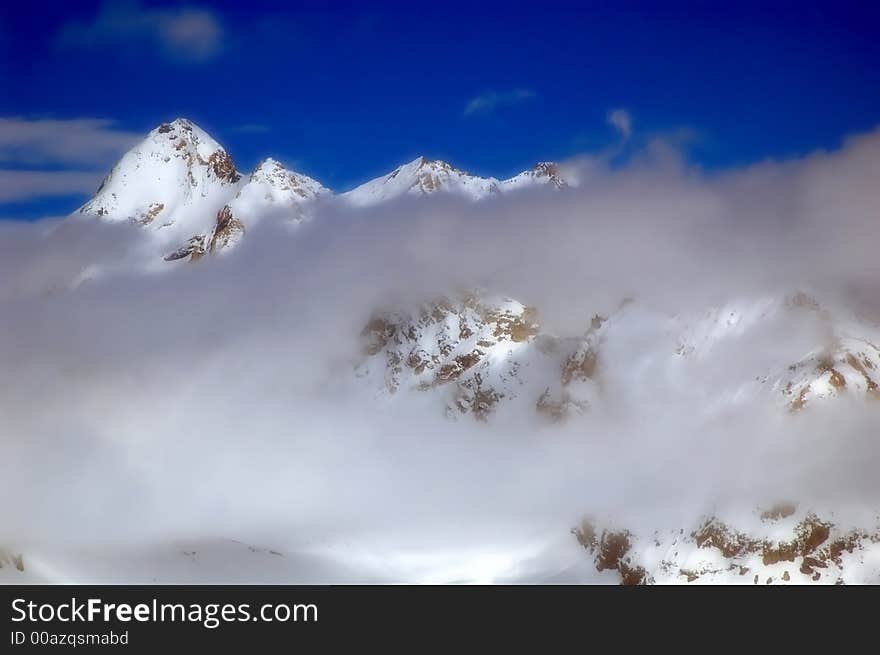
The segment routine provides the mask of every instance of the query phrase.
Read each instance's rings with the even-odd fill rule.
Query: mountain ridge
[[[288,168],[271,156],[261,160],[249,175],[238,172],[231,155],[221,144],[189,119],[178,118],[150,130],[145,139],[124,154],[107,175],[93,197],[74,213],[113,222],[127,221],[142,227],[164,247],[166,261],[197,260],[207,253],[219,253],[234,247],[262,216],[271,214],[294,225],[312,217],[311,207],[317,199],[332,199],[354,207],[372,206],[407,196],[444,193],[475,201],[483,200],[525,187],[543,184],[558,190],[569,186],[556,163],[544,162],[507,180],[472,175],[446,162],[421,156],[396,168],[387,174],[366,182],[348,191],[336,193],[315,179]]]

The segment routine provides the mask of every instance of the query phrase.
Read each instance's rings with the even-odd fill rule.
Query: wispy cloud
[[[58,119],[30,119],[15,117],[0,117],[0,162],[24,164],[103,164],[122,153],[140,138],[138,134],[119,129],[113,120],[96,118]]]
[[[94,190],[109,165],[142,137],[138,134],[119,129],[113,120],[96,118],[54,119],[31,119],[19,117],[0,117],[0,182],[0,203],[18,202],[53,196],[86,194]]]
[[[465,116],[482,113],[490,113],[501,107],[515,105],[535,98],[535,93],[528,89],[519,88],[513,90],[500,92],[492,90],[487,91],[471,99],[467,104],[464,110]]]
[[[88,21],[73,21],[63,27],[58,40],[63,46],[80,47],[142,47],[146,44],[160,50],[176,59],[200,63],[217,55],[222,49],[224,31],[220,19],[212,12],[203,8],[189,6],[185,7],[156,9],[143,7],[138,0],[125,0],[121,2],[105,2],[96,16]]]
[[[25,559],[89,580],[148,581],[153,574],[177,582],[259,581],[603,581],[569,531],[586,514],[611,518],[649,544],[656,528],[668,535],[715,507],[750,510],[782,497],[858,510],[880,507],[876,443],[877,408],[852,384],[838,399],[789,416],[782,392],[756,380],[813,352],[823,355],[833,325],[856,325],[847,302],[854,288],[877,300],[876,209],[880,203],[880,131],[808,158],[707,173],[638,151],[620,165],[586,159],[579,185],[557,194],[537,187],[480,204],[446,197],[406,198],[367,212],[321,204],[315,219],[290,230],[286,221],[261,221],[230,255],[166,269],[164,275],[137,275],[140,256],[161,262],[141,228],[98,221],[0,225],[0,360],[2,364],[0,488],[2,533],[27,545]],[[401,388],[379,403],[373,382],[385,387],[384,366],[359,379],[352,367],[362,351],[361,330],[376,309],[398,300],[416,305],[475,284],[538,308],[544,335],[518,344],[532,365],[514,376],[515,396],[498,401],[511,412],[480,422],[448,419],[444,410],[454,387]],[[552,428],[536,412],[535,375],[561,376],[561,367],[549,364],[577,343],[597,346],[600,390],[590,410]],[[763,314],[767,297],[817,285],[826,311],[788,307],[779,322]],[[219,533],[225,538],[194,566],[175,544],[206,542]],[[232,540],[283,549],[264,565],[252,549],[231,550]],[[611,319],[596,342],[582,339],[597,311]],[[680,333],[699,348],[692,356],[677,354]],[[303,554],[311,569],[279,568]],[[866,302],[851,305],[874,319]]]
[[[268,133],[270,131],[270,127],[264,124],[256,123],[247,123],[233,127],[230,131],[235,133],[254,134]]]
[[[78,195],[94,191],[100,181],[102,174],[97,172],[79,171],[44,171],[0,169],[0,203],[18,202],[54,196]]]
[[[616,129],[624,140],[628,139],[632,133],[632,118],[630,113],[623,108],[609,110],[606,119],[609,125]]]

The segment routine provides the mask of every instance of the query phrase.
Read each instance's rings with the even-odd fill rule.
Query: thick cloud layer
[[[809,328],[777,322],[718,352],[684,387],[658,363],[672,345],[659,317],[695,313],[732,300],[759,299],[808,289],[833,311],[856,311],[870,327],[877,314],[880,131],[850,140],[839,151],[718,174],[703,173],[665,143],[656,142],[622,166],[589,157],[568,164],[580,185],[563,193],[532,190],[477,204],[444,197],[412,198],[357,212],[329,201],[296,230],[263,220],[231,254],[154,273],[141,270],[157,257],[136,227],[72,220],[0,225],[0,447],[0,538],[22,549],[120,547],[185,539],[227,538],[306,551],[317,543],[357,544],[367,551],[353,577],[420,575],[437,580],[462,574],[454,562],[482,562],[493,571],[529,570],[534,543],[564,541],[583,512],[602,512],[633,525],[673,525],[724,504],[746,507],[782,497],[842,507],[878,506],[876,407],[845,399],[794,417],[767,403],[740,403],[725,385],[770,358],[797,358],[818,336]],[[539,307],[546,332],[582,335],[594,313],[612,314],[627,297],[638,303],[606,354],[615,393],[606,405],[563,426],[547,427],[528,414],[506,421],[450,421],[420,401],[379,407],[353,376],[360,330],[376,307],[411,304],[476,285]]]

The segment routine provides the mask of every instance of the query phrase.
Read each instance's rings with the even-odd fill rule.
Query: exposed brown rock
[[[583,519],[580,525],[572,530],[578,541],[583,547],[592,553],[598,544],[597,533],[595,526],[589,519]]]
[[[219,149],[210,155],[207,162],[217,179],[223,182],[232,184],[238,182],[241,177],[237,172],[231,157],[225,150]]]
[[[765,565],[772,565],[784,561],[793,562],[798,554],[797,546],[793,543],[781,543],[774,546],[766,543],[762,556],[762,560]]]
[[[457,409],[463,413],[469,413],[478,420],[487,421],[494,407],[503,396],[490,387],[484,387],[482,376],[476,372],[471,378],[459,382],[455,402]]]
[[[536,410],[541,414],[547,417],[553,422],[558,422],[563,420],[566,416],[567,412],[564,403],[553,400],[549,388],[539,398],[536,404]]]
[[[877,383],[871,378],[866,369],[866,367],[874,369],[874,364],[866,357],[861,361],[851,353],[847,353],[847,363],[864,377],[866,384],[866,388],[868,392],[876,392],[878,388]]]
[[[796,505],[787,502],[783,502],[775,505],[761,513],[761,519],[765,521],[777,521],[792,515],[796,510]]]
[[[585,380],[590,379],[594,376],[598,360],[598,355],[590,348],[585,348],[572,353],[563,365],[562,376],[562,381],[564,385],[568,385],[574,380]]]
[[[536,403],[536,410],[552,422],[561,422],[573,414],[581,414],[589,409],[589,405],[587,402],[574,399],[567,392],[563,391],[560,398],[555,398],[551,393],[549,388],[538,399]]]
[[[375,355],[385,348],[386,344],[395,332],[396,327],[385,319],[379,316],[373,316],[364,328],[361,333],[365,343],[364,348],[366,354],[370,356]]]
[[[787,299],[787,305],[790,307],[798,307],[813,310],[821,309],[819,303],[811,296],[801,291],[800,290]]]
[[[680,575],[685,576],[688,582],[692,582],[696,580],[700,577],[701,573],[696,572],[691,570],[684,569],[680,569]]]
[[[218,252],[227,246],[232,240],[245,233],[245,228],[241,221],[235,218],[229,205],[225,205],[217,214],[215,226],[211,239],[209,248],[211,253]]]
[[[20,572],[23,572],[25,568],[22,555],[8,552],[4,549],[0,548],[0,569],[7,565],[11,566]]]
[[[522,342],[537,334],[541,328],[537,322],[537,310],[532,307],[526,307],[521,314],[491,311],[487,312],[485,316],[485,322],[496,324],[492,335],[497,339],[509,339],[514,342]]]
[[[800,391],[797,397],[789,403],[789,411],[793,413],[802,410],[806,406],[807,402],[806,395],[809,390],[809,386],[804,386]]]
[[[164,208],[164,203],[152,203],[140,221],[144,225],[148,225],[161,213]]]
[[[165,261],[173,261],[189,257],[191,262],[199,261],[206,251],[206,239],[204,235],[198,235],[189,239],[186,244],[174,252],[169,254],[164,257]]]
[[[644,568],[632,565],[627,556],[631,548],[630,535],[627,531],[614,532],[604,531],[599,541],[595,561],[597,571],[612,569],[619,571],[622,585],[639,585],[646,583],[646,572]]]
[[[827,541],[830,535],[831,524],[822,522],[813,514],[809,514],[795,530],[801,553],[807,555],[813,552],[820,546]]]
[[[760,542],[751,539],[746,535],[733,530],[713,517],[709,519],[697,530],[690,534],[699,548],[717,548],[727,558],[734,558],[749,552],[755,552],[760,546]]]

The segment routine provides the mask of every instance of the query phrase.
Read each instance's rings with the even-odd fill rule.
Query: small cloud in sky
[[[516,105],[531,99],[535,98],[535,93],[528,89],[521,88],[502,92],[491,90],[485,92],[471,99],[467,104],[464,111],[465,116],[481,113],[490,113],[501,107]]]
[[[624,140],[628,139],[632,133],[632,118],[629,112],[621,108],[608,111],[606,119],[608,124],[615,128]]]
[[[219,54],[223,44],[224,30],[219,18],[209,10],[192,6],[156,9],[143,7],[138,0],[125,0],[121,2],[105,2],[95,17],[87,21],[71,21],[62,28],[59,41],[63,46],[84,47],[103,47],[112,46],[127,47],[148,45],[159,48],[166,54],[176,59],[195,62],[205,61]]]
[[[239,125],[232,128],[231,131],[236,133],[251,134],[258,134],[267,133],[270,131],[270,127],[264,124],[254,123],[248,123]]]

